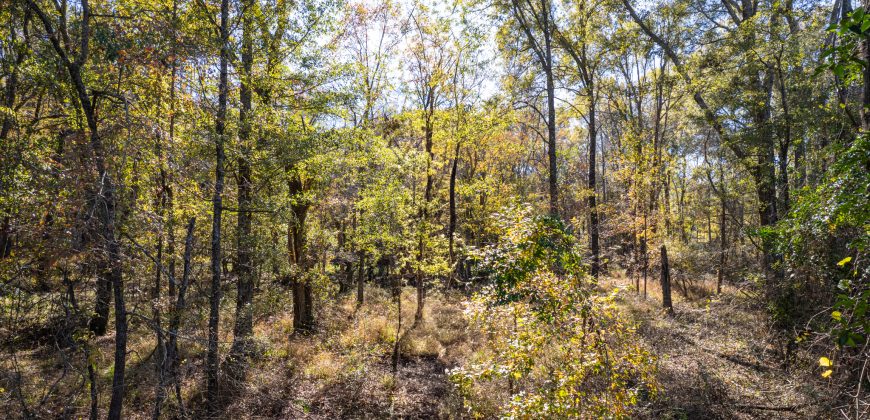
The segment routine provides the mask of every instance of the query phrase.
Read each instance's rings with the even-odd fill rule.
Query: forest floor
[[[464,362],[475,350],[463,313],[464,294],[432,292],[427,298],[424,321],[404,337],[398,372],[394,376],[391,366],[392,345],[396,337],[396,306],[386,290],[372,286],[365,291],[365,304],[357,307],[354,295],[343,296],[318,310],[318,331],[310,336],[291,336],[293,315],[279,291],[263,297],[265,307],[257,312],[274,314],[256,321],[254,334],[261,351],[253,361],[243,385],[225,384],[224,418],[242,419],[265,418],[311,419],[368,418],[465,418],[460,398],[449,381],[445,371]],[[830,418],[827,381],[819,376],[818,356],[794,351],[787,370],[783,363],[787,341],[774,330],[757,300],[739,288],[728,286],[719,297],[708,296],[713,283],[690,285],[692,300],[684,299],[681,285],[675,285],[674,299],[675,315],[670,317],[660,307],[660,293],[655,281],[650,279],[646,298],[636,295],[633,282],[622,276],[601,281],[602,290],[620,289],[619,308],[636,324],[639,337],[657,358],[660,393],[637,412],[643,418]],[[126,418],[150,418],[154,399],[153,341],[143,332],[130,348]],[[25,395],[41,397],[47,383],[57,376],[58,360],[50,346],[18,353],[14,360],[22,376]],[[190,408],[202,407],[204,344],[193,339],[182,344],[182,398]],[[31,403],[30,410],[38,417],[53,417],[64,410],[73,417],[87,416],[87,394],[82,388],[72,399],[46,398]],[[112,337],[96,339],[100,402],[108,402]],[[402,293],[402,334],[410,327],[416,307],[414,290],[408,286]],[[0,410],[20,413],[20,397],[0,393]],[[68,375],[69,384],[56,388],[58,393],[84,384],[74,375]],[[229,325],[220,341],[231,342]]]
[[[427,302],[425,321],[404,340],[399,372],[392,376],[389,344],[395,336],[395,308],[384,290],[373,288],[366,290],[367,302],[359,309],[351,296],[327,311],[323,332],[308,338],[287,342],[269,362],[257,369],[261,377],[249,381],[247,395],[229,409],[240,417],[329,418],[463,418],[461,403],[444,371],[462,362],[473,350],[463,316],[463,296],[432,293]],[[671,317],[660,308],[661,294],[656,280],[649,280],[645,299],[634,292],[634,283],[623,276],[602,280],[601,289],[621,289],[620,309],[636,324],[639,336],[658,359],[658,379],[661,390],[657,398],[639,410],[639,415],[648,418],[729,419],[772,418],[826,418],[828,390],[818,372],[817,357],[795,351],[787,368],[784,362],[788,342],[770,326],[767,316],[754,297],[738,287],[727,286],[718,297],[709,293],[715,286],[711,279],[688,286],[692,299],[686,299],[681,285],[675,285],[674,297],[675,315]],[[410,324],[416,307],[413,289],[407,288],[403,294],[403,333]],[[277,325],[290,325],[288,313],[277,321]],[[277,363],[277,370],[267,367]]]
[[[319,315],[319,330],[311,336],[288,338],[292,323],[292,314],[288,311],[258,324],[255,334],[267,349],[261,360],[256,361],[246,386],[237,393],[227,407],[229,418],[259,418],[327,419],[350,418],[453,418],[461,416],[458,411],[461,406],[445,373],[447,368],[457,365],[468,351],[465,322],[459,293],[446,298],[442,293],[429,293],[424,311],[424,321],[412,330],[416,296],[414,288],[405,288],[402,295],[402,334],[408,333],[402,340],[398,370],[394,375],[391,363],[392,345],[395,341],[397,328],[396,306],[386,290],[375,287],[365,289],[365,303],[358,307],[354,295],[342,296],[337,305],[323,308]]]
[[[766,311],[758,304],[759,300],[743,289],[726,285],[720,295],[714,295],[715,279],[687,285],[673,284],[674,315],[670,316],[661,307],[661,291],[656,276],[648,280],[646,300],[636,292],[635,282],[622,276],[605,280],[601,287],[618,287],[623,291],[620,306],[637,325],[637,332],[646,345],[658,358],[658,377],[661,393],[639,413],[649,418],[728,419],[789,418],[830,418],[833,414],[826,411],[830,392],[820,374],[817,357],[799,350],[788,351],[788,339],[771,327]],[[787,367],[784,362],[787,354],[790,361]],[[690,299],[686,299],[685,289],[689,290]]]

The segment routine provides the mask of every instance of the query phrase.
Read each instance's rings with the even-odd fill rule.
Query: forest
[[[870,402],[870,0],[376,0],[0,0],[0,417],[28,419],[250,419],[427,418],[869,419]]]

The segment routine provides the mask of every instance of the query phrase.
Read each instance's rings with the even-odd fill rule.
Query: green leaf
[[[834,320],[839,321],[841,321],[842,317],[842,313],[839,311],[833,311],[831,314],[831,316]]]

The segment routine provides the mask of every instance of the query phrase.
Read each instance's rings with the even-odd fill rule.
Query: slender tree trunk
[[[343,294],[350,291],[353,283],[352,280],[352,262],[346,261],[342,263],[342,277],[339,281],[339,294]],[[339,224],[339,231],[337,235],[337,240],[339,253],[344,253],[347,247],[347,236],[345,232],[345,224],[342,220]]]
[[[157,233],[158,240],[156,248],[157,260],[157,266],[155,282],[153,315],[156,333],[157,348],[155,352],[157,363],[157,371],[158,379],[153,417],[155,420],[160,418],[163,403],[165,399],[166,382],[169,374],[169,367],[172,362],[169,357],[170,351],[166,344],[166,339],[162,325],[161,296],[161,278],[164,272],[164,246],[163,235],[167,235],[166,251],[169,261],[167,270],[168,296],[174,299],[176,291],[175,264],[175,247],[173,201],[172,190],[168,179],[169,163],[168,152],[164,151],[163,136],[159,134],[156,139],[155,152],[160,166],[158,175],[159,185],[158,195],[155,200],[156,212],[162,224]],[[176,66],[174,61],[171,65],[170,92],[169,142],[170,146],[174,137],[174,113]]]
[[[609,199],[607,183],[607,154],[607,150],[605,146],[605,140],[607,137],[601,135],[600,146],[600,156],[601,154],[600,162],[601,174],[600,172],[601,196],[601,203],[605,205],[609,202]],[[599,214],[599,219],[601,216]]]
[[[648,243],[647,234],[648,230],[647,223],[647,218],[646,209],[644,209],[643,220],[643,233],[641,239],[641,252],[643,260],[643,298],[646,299],[647,297],[647,290],[648,270],[649,266]]]
[[[791,125],[792,121],[788,97],[788,92],[781,69],[777,78],[781,102],[784,118],[782,137],[779,142],[779,151],[778,162],[779,166],[778,189],[780,196],[778,211],[779,210],[779,219],[785,218],[790,208],[790,192],[788,168],[788,164],[789,160],[788,156],[792,141]]]
[[[712,224],[711,215],[712,211],[709,207],[709,192],[705,201],[705,213],[707,229],[707,243],[708,245],[712,243]]]
[[[2,226],[0,229],[0,259],[6,258],[11,254],[13,242],[13,237],[11,229],[11,220],[8,215],[3,217]]]
[[[635,279],[635,283],[636,295],[640,295],[640,278],[639,273],[640,259],[639,252],[640,248],[639,237],[639,233],[637,227],[638,222],[637,219],[637,204],[639,200],[633,200],[631,207],[631,212],[632,256],[633,261],[631,271],[632,275]],[[629,180],[630,184],[635,184],[635,189],[637,183]],[[631,185],[628,189],[631,190]]]
[[[243,0],[242,64],[241,75],[239,120],[239,140],[241,152],[237,162],[238,176],[237,257],[238,265],[235,270],[237,274],[237,294],[233,344],[230,353],[230,358],[233,362],[231,368],[235,380],[239,381],[244,380],[247,360],[253,350],[251,340],[253,321],[254,272],[252,258],[253,251],[252,222],[251,210],[253,197],[251,157],[252,159],[251,143],[252,84],[253,48],[253,0]]]
[[[120,244],[115,236],[115,217],[116,205],[114,195],[114,184],[111,180],[107,171],[103,168],[101,177],[103,181],[103,202],[105,206],[104,214],[105,234],[107,239],[108,255],[110,259],[110,269],[109,276],[112,285],[114,301],[116,331],[115,340],[115,356],[111,398],[108,416],[111,419],[121,419],[125,382],[127,331],[128,326],[122,275]],[[99,149],[102,156],[102,146],[96,133],[96,122],[94,116],[92,143],[100,143],[95,149]],[[102,162],[97,165],[104,168],[104,164]]]
[[[420,210],[420,233],[418,247],[417,266],[417,306],[415,315],[414,326],[422,321],[425,298],[425,277],[423,273],[422,266],[425,260],[425,237],[428,233],[428,223],[429,209],[433,196],[433,185],[434,181],[431,168],[434,158],[433,148],[434,122],[434,87],[430,88],[427,101],[426,120],[424,126],[424,143],[426,154],[426,183],[424,193],[424,202]]]
[[[454,151],[454,156],[452,160],[449,184],[449,211],[448,240],[449,262],[451,268],[447,285],[448,289],[452,287],[453,280],[456,272],[455,263],[454,238],[456,227],[457,218],[456,209],[456,197],[455,190],[460,147],[459,141],[456,143]]]
[[[98,392],[96,376],[93,362],[91,358],[91,353],[89,344],[86,341],[82,346],[83,355],[87,366],[90,403],[89,408],[89,420],[95,420],[99,417],[98,398]],[[64,269],[62,272],[62,281],[66,286],[68,299],[73,312],[74,325],[78,326],[81,314],[75,294],[75,289],[72,281],[69,280],[68,272]],[[27,414],[25,417],[29,417]]]
[[[663,215],[665,223],[665,233],[669,238],[672,232],[671,215],[671,204],[670,193],[671,175],[671,171],[667,168],[665,168],[665,179],[663,184],[664,190]]]
[[[556,146],[556,125],[555,102],[555,93],[554,80],[552,68],[552,56],[549,35],[545,39],[547,63],[545,65],[548,112],[547,117],[547,126],[548,132],[547,136],[548,146],[549,178],[548,177],[550,214],[555,217],[559,217],[558,194],[558,174]]]
[[[364,279],[365,281],[364,273],[366,262],[365,260],[366,256],[364,252],[361,252],[360,255],[358,271],[357,290],[357,306],[361,306],[364,302]]]
[[[756,80],[753,87],[757,92],[766,94],[766,100],[765,105],[759,108],[753,115],[753,123],[760,128],[762,139],[766,140],[758,154],[756,164],[751,172],[755,182],[759,208],[760,226],[766,228],[774,226],[778,222],[777,199],[777,183],[773,134],[770,122],[770,99],[772,95],[773,83],[773,77],[769,75],[763,80]],[[782,269],[776,266],[780,258],[775,252],[773,240],[769,235],[762,236],[762,264],[767,282],[778,286],[782,279]],[[768,288],[768,291],[774,291],[776,287]]]
[[[726,197],[724,187],[724,181],[721,182],[720,211],[720,224],[719,237],[720,241],[719,252],[719,266],[717,272],[717,294],[721,294],[726,262],[727,233],[726,224]]]
[[[17,94],[19,70],[21,65],[28,54],[29,49],[17,46],[17,32],[13,26],[9,31],[11,44],[15,51],[15,58],[10,67],[3,70],[7,73],[5,84],[4,106],[9,110],[14,109]],[[12,250],[13,240],[10,217],[8,214],[3,217],[2,226],[0,226],[0,260],[10,255]],[[12,115],[7,114],[2,119],[2,124],[0,124],[0,143],[4,142],[7,138],[13,127],[14,119]],[[31,11],[25,8],[22,27],[26,27],[29,23],[31,15]],[[23,45],[29,45],[29,41],[26,30]],[[5,195],[5,185],[0,185],[0,195]],[[10,16],[14,16],[18,13],[14,13]]]
[[[663,307],[671,314],[673,314],[673,308],[671,294],[671,284],[669,263],[666,246],[662,244],[661,249],[661,283]]]
[[[863,66],[863,84],[862,97],[861,120],[861,130],[865,133],[870,132],[870,66]],[[863,62],[870,63],[870,38],[865,33],[860,43],[861,53]],[[870,11],[870,0],[861,0],[862,8],[866,11]]]
[[[799,189],[806,185],[807,179],[806,145],[808,139],[799,139],[796,145],[794,155],[795,167],[797,174],[796,185],[798,190]]]
[[[760,155],[758,166],[754,172],[755,182],[759,208],[758,209],[761,227],[772,227],[778,220],[776,208],[775,173],[772,159],[767,159],[767,153]],[[780,277],[777,273],[775,266],[777,260],[772,239],[765,237],[762,240],[762,263],[766,278],[772,282],[776,282]],[[769,154],[773,154],[771,149]]]
[[[166,195],[166,203],[167,217],[166,230],[168,238],[167,252],[169,256],[168,289],[169,296],[174,302],[178,301],[180,292],[177,288],[176,266],[175,259],[175,229],[174,196],[167,173],[171,166],[169,162],[172,156],[168,153],[161,163],[162,167],[161,175],[162,189]],[[173,333],[172,322],[178,316],[174,311],[169,318],[169,333],[166,358],[164,365],[164,379],[171,384],[175,384],[177,391],[178,403],[183,416],[183,405],[180,394],[180,386],[175,378],[176,372],[178,350],[177,345],[177,324]],[[171,65],[170,92],[169,145],[174,144],[175,132],[176,100],[176,87],[178,66],[177,59],[173,58]],[[173,34],[177,35],[176,27],[177,23],[177,1],[174,0],[172,12],[173,26]],[[177,45],[174,40],[171,48],[174,58]]]
[[[99,264],[100,268],[96,282],[95,303],[94,311],[89,322],[89,329],[97,336],[101,336],[105,335],[107,331],[109,314],[112,294],[112,284],[108,277],[104,274],[106,270],[104,261]]]
[[[163,268],[163,250],[164,246],[163,241],[162,232],[158,232],[158,237],[156,247],[156,268],[154,289],[152,295],[152,321],[154,325],[156,343],[156,347],[154,352],[155,364],[155,371],[157,378],[154,407],[152,414],[153,420],[159,420],[164,399],[165,399],[165,378],[167,359],[167,350],[162,325],[160,306]],[[161,219],[164,215],[162,210],[165,204],[165,193],[161,191],[158,196],[157,201],[157,211]]]
[[[556,140],[555,85],[554,86],[552,46],[554,31],[554,26],[551,15],[552,7],[549,0],[540,0],[540,9],[536,11],[531,1],[524,3],[519,0],[511,0],[511,12],[525,34],[528,43],[546,77],[547,111],[546,121],[547,127],[548,167],[549,210],[550,216],[559,217]],[[532,30],[540,31],[540,40],[533,35]],[[526,5],[527,4],[531,10],[527,10]]]
[[[397,315],[396,334],[393,347],[391,360],[393,376],[395,376],[398,370],[398,364],[400,356],[400,348],[402,320],[402,275],[396,275],[394,281],[394,285],[393,293],[397,308]]]
[[[291,264],[296,267],[295,278],[291,279],[294,308],[294,333],[306,334],[312,331],[314,326],[311,286],[302,276],[307,266],[305,258],[306,240],[306,228],[305,223],[309,205],[301,196],[304,191],[302,180],[298,174],[290,174],[290,181],[288,181],[288,193],[290,197],[295,197],[296,203],[290,206],[294,218],[288,226],[288,252]],[[288,172],[292,171],[288,168]]]
[[[221,242],[222,205],[225,171],[224,165],[225,159],[224,143],[226,139],[225,129],[227,112],[227,103],[229,90],[228,81],[229,41],[229,0],[221,0],[220,17],[220,68],[218,109],[216,119],[215,154],[215,182],[212,202],[213,208],[213,213],[211,243],[211,284],[210,309],[208,323],[208,340],[206,370],[207,385],[206,390],[206,403],[208,416],[213,417],[218,416],[219,381],[219,360],[218,347],[222,273],[221,259],[222,255]]]
[[[180,359],[178,349],[178,336],[181,325],[181,317],[186,309],[186,294],[189,283],[191,271],[191,264],[195,225],[195,218],[190,218],[187,227],[183,260],[183,268],[182,279],[177,292],[174,309],[169,322],[169,343],[168,347],[169,373],[169,379],[174,386],[177,400],[180,410],[181,418],[185,417],[183,401],[181,394],[180,381],[178,369],[180,363]]]
[[[591,268],[590,273],[596,279],[598,278],[600,269],[599,226],[597,205],[596,176],[596,147],[597,143],[596,106],[597,101],[594,84],[590,74],[587,84],[587,90],[589,97],[588,126],[589,134],[589,150],[588,187],[590,191],[588,202],[590,213],[590,224],[589,228],[590,238],[590,250],[592,255]]]
[[[679,186],[678,213],[678,221],[680,225],[680,238],[684,244],[688,242],[688,235],[686,231],[685,220],[685,202],[686,188],[685,183],[686,175],[684,166],[682,175],[680,178],[681,182]]]

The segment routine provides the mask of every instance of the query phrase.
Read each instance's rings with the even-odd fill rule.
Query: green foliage
[[[847,85],[861,78],[862,69],[869,65],[854,54],[859,42],[866,36],[870,27],[870,15],[862,8],[858,8],[844,17],[840,22],[830,25],[827,29],[829,33],[837,36],[838,43],[831,47],[824,50],[821,57],[826,62],[819,66],[817,71],[830,70],[839,78],[841,83]]]
[[[589,290],[590,281],[582,261],[580,247],[570,230],[561,219],[550,216],[535,215],[530,207],[517,209],[512,207],[505,213],[496,215],[501,232],[499,245],[486,247],[481,254],[482,264],[491,271],[494,284],[493,293],[497,305],[523,301],[532,305],[541,317],[550,319],[557,313],[584,300],[584,292]],[[559,281],[547,282],[558,275]],[[565,290],[553,290],[564,286]]]
[[[639,343],[633,328],[624,321],[614,305],[619,293],[600,294],[594,290],[595,284],[581,263],[581,252],[570,230],[560,220],[547,216],[534,216],[529,207],[501,213],[499,224],[504,231],[500,241],[483,251],[483,261],[493,280],[493,285],[477,295],[468,308],[473,327],[480,329],[483,344],[468,363],[451,371],[450,378],[457,386],[472,417],[496,415],[512,418],[550,418],[606,416],[629,417],[633,406],[656,393],[654,359]],[[508,390],[508,394],[491,392],[493,385]]]
[[[821,282],[827,290],[827,295],[833,297],[833,311],[829,323],[838,346],[855,347],[865,343],[870,332],[870,319],[867,314],[870,291],[868,283],[870,268],[866,261],[868,248],[870,244],[870,136],[862,135],[855,139],[851,145],[836,152],[840,158],[831,169],[828,177],[818,188],[803,190],[788,219],[781,222],[777,232],[781,249],[789,265],[812,281]],[[810,284],[795,283],[796,293],[806,289],[811,290]]]

